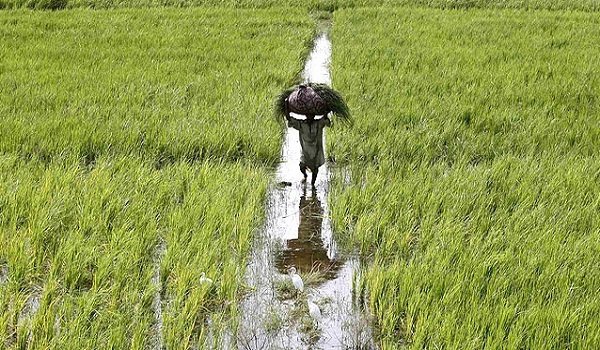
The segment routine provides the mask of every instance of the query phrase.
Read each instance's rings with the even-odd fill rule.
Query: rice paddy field
[[[600,4],[595,0],[565,1],[346,1],[271,2],[267,1],[205,2],[17,1],[0,0],[0,97],[0,349],[151,349],[224,348],[219,339],[235,329],[237,307],[245,292],[243,275],[255,233],[264,219],[267,191],[280,153],[282,130],[271,114],[275,95],[296,82],[318,26],[317,17],[332,19],[332,86],[346,98],[356,121],[352,128],[334,127],[327,135],[327,152],[333,169],[329,206],[336,240],[361,256],[366,269],[355,292],[364,297],[375,320],[373,327],[381,349],[594,349],[600,344],[600,195],[600,101]],[[216,281],[211,287],[200,283],[201,271]]]
[[[328,139],[330,155],[347,170],[338,174],[330,197],[335,234],[351,237],[355,246],[373,261],[363,285],[369,296],[369,303],[378,320],[384,348],[398,348],[400,338],[408,348],[499,349],[590,349],[600,345],[599,301],[600,272],[597,257],[600,250],[600,194],[599,122],[600,64],[598,55],[600,19],[597,13],[478,10],[466,11],[404,8],[336,11],[332,40],[334,44],[333,80],[337,89],[345,92],[357,121],[355,128],[333,131]]]
[[[240,284],[254,231],[263,220],[269,165],[277,161],[281,131],[271,114],[271,97],[296,76],[314,32],[313,21],[303,12],[287,9],[254,11],[191,9],[40,12],[0,12],[1,53],[0,134],[0,263],[2,270],[0,301],[0,347],[42,349],[149,348],[159,336],[167,348],[188,348],[206,341],[205,315],[211,314],[215,329],[222,319],[230,318],[244,290]],[[162,334],[157,335],[154,300],[158,292],[162,298]],[[217,281],[211,288],[201,286],[199,277],[202,270]]]

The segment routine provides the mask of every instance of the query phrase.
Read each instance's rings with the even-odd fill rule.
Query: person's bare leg
[[[318,172],[318,169],[314,169],[313,171],[312,169],[312,178],[311,183],[314,188],[315,185]]]
[[[304,180],[308,179],[307,178],[306,168],[307,168],[305,164],[301,162],[300,165],[300,170],[304,177]]]

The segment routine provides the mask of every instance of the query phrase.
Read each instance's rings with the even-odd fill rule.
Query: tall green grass
[[[25,163],[12,156],[3,156],[0,162],[2,192],[1,196],[2,264],[8,267],[8,282],[2,286],[2,317],[0,327],[5,338],[29,347],[93,348],[103,346],[122,348],[144,348],[147,344],[154,318],[151,306],[155,294],[160,291],[164,300],[165,338],[170,347],[183,347],[181,340],[198,341],[205,314],[211,306],[235,302],[239,293],[240,276],[254,229],[262,220],[262,206],[268,180],[264,170],[235,164],[176,164],[157,171],[148,163],[138,159],[102,157],[91,171],[81,167],[77,161],[56,163]],[[165,249],[162,265],[162,292],[151,282],[156,249]],[[40,309],[24,321],[18,322],[25,303],[37,290],[40,298]],[[216,280],[214,293],[208,295],[199,280],[201,270]],[[230,311],[214,308],[221,313]],[[190,329],[196,322],[198,329]]]
[[[600,250],[599,111],[600,72],[596,53],[600,37],[597,14],[536,11],[448,11],[406,8],[336,11],[333,29],[333,87],[344,93],[355,117],[355,128],[329,132],[328,150],[339,166],[332,185],[331,201],[332,221],[337,235],[350,240],[372,262],[361,287],[369,292],[369,303],[376,316],[383,348],[523,348],[532,349],[593,348],[600,342],[600,329],[595,317],[600,311],[600,277],[596,256]]]
[[[600,133],[597,127],[598,95],[600,80],[596,50],[600,18],[597,14],[505,11],[440,11],[418,10],[390,11],[364,11],[340,12],[335,21],[339,27],[350,28],[334,32],[335,47],[334,62],[335,85],[353,95],[354,101],[350,108],[364,116],[354,130],[346,130],[348,136],[336,133],[348,141],[331,144],[330,150],[340,162],[345,160],[375,162],[390,158],[402,163],[445,161],[450,165],[460,157],[475,164],[492,161],[499,155],[510,154],[541,156],[557,156],[565,154],[596,155]],[[386,130],[375,138],[370,137],[376,130]],[[359,41],[374,42],[370,46],[361,45]],[[374,26],[380,20],[388,26]]]
[[[304,12],[291,9],[266,10],[262,11],[203,9],[186,9],[102,11],[73,11],[48,14],[37,12],[0,12],[0,113],[3,117],[0,127],[0,150],[46,162],[57,157],[74,155],[91,164],[101,154],[124,154],[153,159],[158,167],[179,160],[194,161],[208,159],[246,160],[262,164],[273,164],[279,159],[280,129],[271,117],[272,98],[282,86],[287,86],[301,66],[303,54],[314,30],[311,20]]]
[[[97,348],[144,349],[156,346],[155,296],[162,297],[162,345],[171,348],[188,348],[204,344],[209,338],[208,317],[217,333],[230,324],[241,294],[244,268],[254,233],[262,221],[271,165],[279,159],[280,127],[272,118],[272,98],[282,86],[288,86],[302,66],[303,57],[314,34],[315,24],[303,10],[146,9],[98,11],[80,10],[51,13],[20,11],[0,13],[0,248],[0,270],[6,280],[0,283],[0,347],[43,349],[92,349]],[[201,271],[215,281],[210,288],[200,284]],[[160,284],[152,280],[160,270]]]

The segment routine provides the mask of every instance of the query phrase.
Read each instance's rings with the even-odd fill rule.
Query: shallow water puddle
[[[358,259],[343,254],[338,248],[332,234],[328,204],[329,182],[329,170],[326,164],[321,167],[315,188],[304,181],[299,169],[301,151],[297,131],[289,128],[284,141],[281,164],[277,168],[276,183],[269,192],[267,216],[264,229],[255,243],[250,263],[246,272],[246,284],[253,290],[242,303],[240,311],[241,317],[235,341],[240,349],[371,349],[375,347],[367,318],[352,297],[353,280],[361,273]],[[327,36],[323,34],[316,39],[314,48],[306,64],[303,77],[306,82],[331,84],[329,65],[331,54],[331,45]],[[304,293],[295,292],[287,272],[292,266],[297,268],[304,281],[305,287]],[[307,298],[319,306],[322,315],[316,318],[309,316]]]
[[[157,247],[154,253],[153,260],[153,265],[154,273],[150,283],[157,289],[153,300],[151,306],[154,317],[154,321],[151,327],[150,336],[148,347],[150,349],[162,349],[164,345],[163,342],[163,317],[162,315],[163,301],[161,297],[161,292],[162,288],[160,270],[160,264],[166,252],[166,243],[164,240],[160,239]]]
[[[13,329],[14,333],[7,335],[4,340],[3,345],[8,348],[16,348],[19,343],[18,337],[19,339],[18,333],[27,333],[26,343],[31,345],[31,340],[33,335],[32,330],[32,322],[39,308],[43,290],[41,286],[34,286],[27,298],[22,306]],[[6,282],[8,277],[2,280],[2,284]],[[56,323],[55,325],[54,324],[56,330]]]
[[[0,284],[3,284],[7,282],[8,278],[8,267],[6,266],[0,266]]]
[[[8,348],[15,347],[17,343],[17,335],[16,330],[20,328],[22,333],[24,327],[27,327],[27,341],[29,342],[32,336],[31,323],[37,312],[40,306],[40,303],[43,291],[43,287],[39,285],[35,285],[31,289],[23,303],[16,303],[20,309],[16,320],[16,324],[12,325],[14,333],[10,334],[6,334],[6,336],[0,344]],[[9,270],[8,266],[4,265],[0,267],[0,288],[4,288],[4,285],[9,281]],[[14,302],[11,302],[11,307],[15,305]]]

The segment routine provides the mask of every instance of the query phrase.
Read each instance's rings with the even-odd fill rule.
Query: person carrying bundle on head
[[[323,129],[327,126],[331,126],[331,122],[326,113],[321,119],[315,119],[315,114],[306,114],[306,120],[301,120],[291,117],[289,107],[286,111],[286,117],[289,127],[293,128],[299,131],[299,138],[302,151],[302,155],[299,165],[305,180],[307,179],[307,167],[312,173],[311,185],[315,185],[319,167],[325,163],[323,143]]]
[[[319,167],[325,163],[323,140],[323,129],[331,125],[329,114],[334,113],[350,124],[351,120],[348,108],[341,96],[327,85],[321,84],[300,84],[297,88],[285,90],[278,98],[276,109],[278,115],[283,114],[287,121],[287,126],[298,130],[302,153],[299,167],[306,181],[307,177],[306,169],[310,170],[312,174],[311,185],[315,185]],[[290,113],[302,114],[306,116],[305,120],[293,118]],[[323,117],[317,119],[318,114]]]

